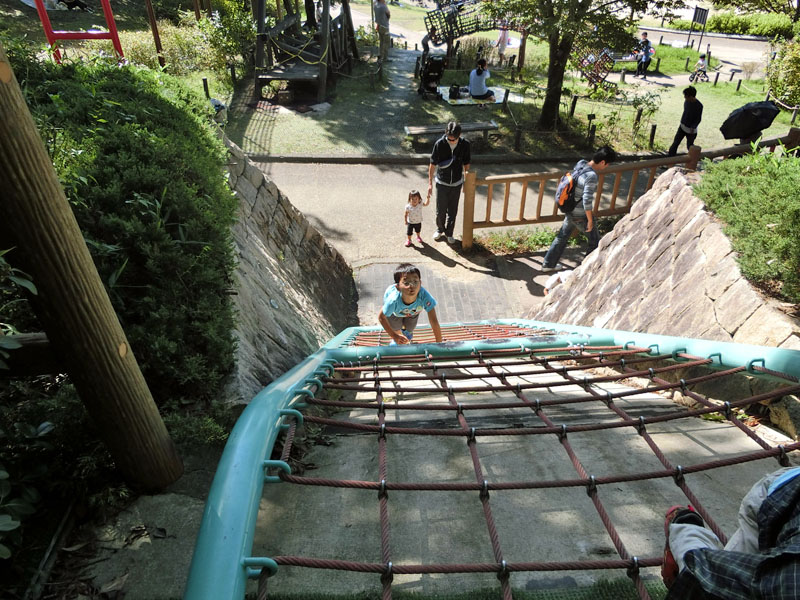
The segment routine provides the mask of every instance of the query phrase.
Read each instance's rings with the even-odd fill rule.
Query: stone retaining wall
[[[601,240],[598,251],[592,253],[564,284],[558,286],[530,316],[538,320],[622,330],[800,349],[800,323],[783,312],[781,303],[764,297],[743,278],[736,262],[736,255],[720,224],[693,193],[690,183],[698,174],[685,175],[680,169],[671,169],[657,179],[653,188],[636,201],[630,212]],[[771,406],[772,420],[796,438],[800,428],[800,405],[797,398],[786,397]],[[761,385],[741,377],[739,390],[735,394],[730,385],[716,395],[730,401],[741,394],[751,395]]]
[[[229,140],[223,139],[229,151],[229,185],[240,201],[238,218],[233,230],[239,264],[235,272],[237,294],[234,298],[237,314],[237,343],[236,366],[226,395],[232,402],[247,402],[266,385],[294,366],[344,328],[356,324],[356,290],[351,267],[263,173],[251,163],[239,147]]]

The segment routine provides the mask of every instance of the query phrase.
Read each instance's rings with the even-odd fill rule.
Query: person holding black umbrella
[[[687,146],[687,150],[693,145],[697,135],[697,129],[702,118],[703,106],[701,102],[696,98],[696,87],[690,86],[683,90],[683,94],[685,99],[683,112],[680,123],[672,144],[668,152],[668,156],[675,156],[682,140],[686,138]]]

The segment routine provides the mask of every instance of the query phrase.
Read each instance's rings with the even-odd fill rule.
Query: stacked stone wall
[[[264,173],[252,164],[238,146],[226,139],[229,154],[228,181],[239,201],[239,213],[233,231],[238,262],[234,302],[237,312],[237,361],[227,397],[234,402],[248,402],[261,389],[295,365],[343,329],[357,323],[355,284],[350,266]]]
[[[659,176],[651,190],[637,200],[631,210],[600,243],[598,250],[589,255],[565,283],[555,288],[542,305],[533,310],[529,316],[538,320],[585,326],[770,346],[800,350],[800,323],[782,310],[787,306],[763,296],[743,278],[736,261],[736,255],[721,225],[693,193],[691,183],[697,174],[686,175],[676,168]],[[770,406],[772,420],[796,438],[800,428],[800,404],[796,397],[786,397]],[[731,400],[763,391],[763,382],[741,377],[738,383],[703,392],[720,399]]]

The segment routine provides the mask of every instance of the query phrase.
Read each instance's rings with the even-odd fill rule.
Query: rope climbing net
[[[458,357],[438,357],[411,345],[407,354],[375,355],[369,360],[330,362],[313,380],[312,390],[305,389],[291,413],[296,417],[286,428],[279,461],[266,461],[268,483],[372,491],[377,499],[379,554],[373,561],[344,560],[338,557],[285,555],[244,559],[259,582],[259,598],[266,598],[269,578],[282,566],[374,574],[384,600],[392,599],[393,580],[400,575],[485,573],[497,576],[498,597],[511,600],[514,574],[528,572],[620,570],[630,578],[640,598],[650,598],[641,571],[662,565],[662,555],[638,556],[625,540],[631,525],[608,500],[616,486],[640,482],[665,484],[692,504],[724,544],[726,536],[690,485],[691,475],[768,458],[788,466],[790,453],[800,449],[800,443],[771,444],[738,418],[740,408],[800,393],[798,378],[769,370],[753,361],[748,366],[724,367],[719,356],[699,357],[680,350],[660,354],[657,346],[575,344],[565,341],[557,346],[476,350]],[[396,495],[408,492],[435,494],[463,492],[484,521],[487,560],[471,562],[437,562],[414,564],[396,559],[392,514],[403,507]],[[522,522],[545,527],[535,510],[521,512],[513,523],[499,523],[497,505],[505,493],[557,493],[564,503],[569,494],[588,498],[614,558],[587,557],[581,560],[534,560],[559,540],[547,539],[525,545],[531,560],[509,560],[508,546],[521,547],[511,538],[522,530]],[[289,466],[299,423],[374,438],[377,464],[374,476],[368,479],[317,477],[293,473]],[[709,414],[725,420],[751,441],[753,450],[734,454],[712,453],[713,460],[680,465],[657,442],[661,429]],[[461,443],[470,475],[458,481],[454,472],[439,480],[431,478],[400,479],[389,470],[404,440],[437,440]],[[761,372],[782,380],[777,388],[723,404],[693,390],[704,384],[714,384],[748,372]],[[522,327],[466,325],[447,331],[457,339],[484,339],[519,336],[547,338],[553,331]],[[648,454],[623,473],[597,472],[594,456],[608,446],[612,452],[626,453],[633,440]],[[512,451],[531,452],[530,468],[520,473],[504,467],[497,457],[513,446]],[[348,339],[344,345],[378,346],[388,341],[379,331],[368,331]],[[696,403],[690,410],[665,402],[664,394],[679,393]],[[433,334],[423,327],[414,339],[427,340]],[[628,436],[611,441],[611,431]],[[623,438],[626,448],[611,448]],[[561,470],[550,469],[550,462],[562,465]]]

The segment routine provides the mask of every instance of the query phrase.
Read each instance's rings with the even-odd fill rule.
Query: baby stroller
[[[439,85],[445,69],[445,57],[442,55],[429,55],[423,57],[423,63],[420,72],[420,84],[417,92],[425,99],[441,99],[441,95],[438,90]]]

